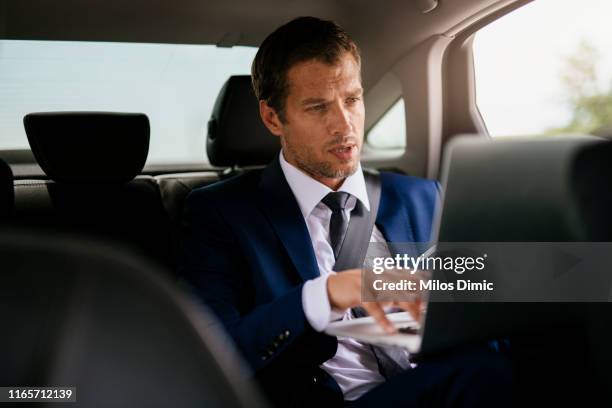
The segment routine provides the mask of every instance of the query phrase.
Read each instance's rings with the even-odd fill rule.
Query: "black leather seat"
[[[214,183],[220,179],[219,173],[210,171],[212,172],[203,172],[164,174],[155,176],[154,178],[158,185],[166,213],[169,220],[171,238],[174,244],[173,249],[175,255],[178,254],[178,245],[180,237],[181,220],[184,202],[186,197],[193,189]]]
[[[0,279],[0,320],[3,326],[0,338],[0,384],[8,386],[76,386],[76,404],[65,405],[85,407],[259,407],[264,405],[248,378],[248,373],[206,309],[191,300],[171,283],[154,264],[113,247],[53,233],[25,233],[21,231],[0,232],[0,258],[3,264]]]
[[[280,139],[271,134],[262,122],[259,113],[259,105],[252,88],[250,76],[246,75],[230,77],[223,86],[217,98],[209,121],[206,145],[208,157],[212,165],[223,167],[227,167],[235,171],[241,168],[267,165],[280,151]]]
[[[186,197],[192,189],[216,182],[220,179],[234,176],[250,168],[260,167],[269,163],[280,152],[280,141],[269,132],[260,119],[258,103],[252,89],[250,75],[231,76],[223,85],[217,97],[208,126],[206,141],[208,158],[212,165],[223,168],[221,174],[211,173],[169,174],[155,177],[159,184],[165,207],[170,217],[174,238],[179,236],[183,205]]]
[[[13,176],[10,167],[2,160],[0,160],[0,225],[4,224],[9,219],[12,214],[14,206],[14,197]]]
[[[71,112],[67,113],[31,113],[24,118],[24,123],[31,148],[39,164],[50,180],[16,180],[15,185],[15,209],[13,220],[18,225],[50,230],[63,230],[120,243],[140,252],[169,268],[174,268],[168,218],[165,212],[158,186],[153,177],[139,175],[147,158],[149,143],[149,120],[144,114]]]

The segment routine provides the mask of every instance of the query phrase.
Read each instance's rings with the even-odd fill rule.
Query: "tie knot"
[[[329,208],[334,212],[342,210],[345,208],[348,200],[351,195],[345,192],[331,192],[326,195],[321,201]]]

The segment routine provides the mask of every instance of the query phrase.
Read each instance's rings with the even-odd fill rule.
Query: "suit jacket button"
[[[284,333],[284,334],[286,338],[289,337],[290,333],[289,329],[288,331],[287,329]]]
[[[276,349],[277,347],[278,349],[279,343],[276,341],[275,341],[272,343],[272,347]]]
[[[317,378],[315,375],[313,378],[313,383],[317,384],[315,383],[317,383]]]

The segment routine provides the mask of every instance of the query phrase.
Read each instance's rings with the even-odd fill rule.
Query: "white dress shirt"
[[[332,270],[336,260],[330,242],[329,228],[332,211],[320,201],[333,190],[319,182],[286,161],[281,151],[279,159],[282,171],[297,201],[307,226],[321,276],[304,283],[302,294],[302,302],[305,315],[312,327],[318,331],[323,331],[332,320],[351,319],[350,310],[331,310],[327,291],[327,280],[330,275],[336,273]],[[349,338],[339,337],[336,355],[321,366],[339,385],[344,395],[345,400],[354,400],[385,380],[379,372],[376,359],[370,347]],[[351,194],[344,212],[349,220],[350,213],[356,204],[356,200],[360,200],[366,209],[370,209],[365,182],[360,164],[357,171],[346,179],[338,190]],[[381,232],[374,226],[370,242],[386,242]]]

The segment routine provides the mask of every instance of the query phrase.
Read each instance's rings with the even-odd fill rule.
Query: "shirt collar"
[[[308,217],[312,211],[328,193],[333,192],[330,188],[316,180],[285,160],[282,150],[279,156],[280,166],[289,185],[297,201],[304,218]],[[338,191],[346,192],[356,197],[365,206],[368,211],[370,210],[369,201],[366,188],[365,181],[360,163],[359,163],[356,172],[346,178]]]

